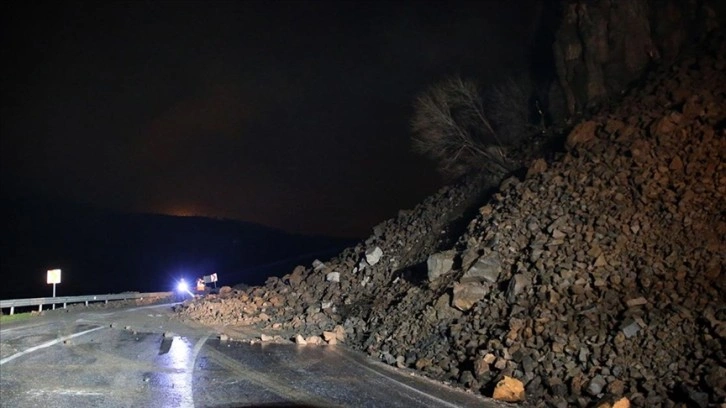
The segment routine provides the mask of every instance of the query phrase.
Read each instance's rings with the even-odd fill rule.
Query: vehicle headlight
[[[178,282],[177,286],[177,290],[180,292],[184,292],[185,293],[189,291],[189,287],[187,283],[182,279]]]

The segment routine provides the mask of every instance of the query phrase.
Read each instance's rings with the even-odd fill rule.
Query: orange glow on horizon
[[[197,216],[204,217],[210,216],[204,211],[193,205],[177,205],[175,206],[169,206],[163,207],[157,212],[160,214],[181,217],[193,217]]]

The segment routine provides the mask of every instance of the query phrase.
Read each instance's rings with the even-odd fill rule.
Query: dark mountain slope
[[[270,275],[281,274],[297,262],[331,255],[355,241],[350,240],[294,235],[254,224],[197,217],[179,217],[145,214],[123,214],[80,205],[36,199],[4,199],[1,212],[5,215],[0,258],[4,282],[0,290],[0,297],[48,296],[51,292],[45,281],[45,271],[50,268],[63,269],[62,283],[58,287],[58,295],[85,294],[126,291],[156,291],[169,290],[180,276],[190,280],[205,274],[218,273],[221,284],[260,284]]]

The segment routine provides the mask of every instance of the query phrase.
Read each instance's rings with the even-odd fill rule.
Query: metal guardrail
[[[84,302],[87,307],[90,302],[96,302],[103,301],[107,304],[109,300],[141,299],[149,297],[168,297],[173,295],[173,292],[153,292],[149,293],[127,292],[129,293],[97,295],[76,296],[56,297],[34,298],[7,300],[0,300],[0,310],[10,308],[10,315],[13,315],[15,307],[38,306],[41,312],[44,305],[51,305],[54,310],[56,304],[63,304],[64,309],[68,304]]]

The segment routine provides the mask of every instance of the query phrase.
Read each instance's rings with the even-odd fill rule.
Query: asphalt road
[[[53,407],[63,408],[108,407],[445,407],[502,407],[506,405],[453,389],[405,371],[396,370],[340,346],[299,346],[292,344],[266,344],[219,340],[219,332],[173,320],[170,304],[110,310],[53,311],[44,315],[0,327],[0,406],[24,408]]]

